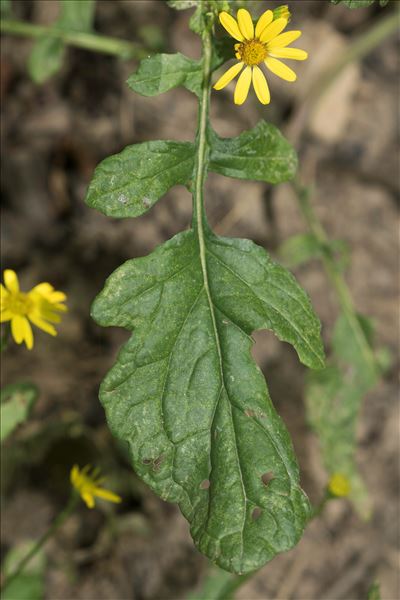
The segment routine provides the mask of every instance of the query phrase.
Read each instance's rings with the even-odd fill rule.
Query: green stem
[[[340,57],[334,65],[326,71],[325,75],[316,82],[310,89],[307,95],[307,99],[311,99],[313,103],[321,96],[347,65],[362,58],[368,54],[382,42],[391,35],[395,33],[399,25],[399,14],[400,6],[395,11],[391,12],[386,16],[376,22],[367,32],[360,35]]]
[[[216,600],[233,600],[235,596],[235,592],[249,579],[257,572],[252,572],[244,575],[238,575],[228,580],[224,587],[220,591],[215,599]]]
[[[30,561],[47,541],[66,520],[71,515],[79,500],[79,496],[74,492],[72,492],[69,500],[66,506],[58,515],[45,533],[37,541],[31,549],[12,572],[3,579],[1,588],[4,590],[24,569]]]
[[[363,330],[360,324],[350,291],[333,256],[328,252],[323,252],[322,259],[325,270],[337,294],[342,310],[346,317],[366,363],[373,372],[377,371],[377,364],[372,350],[366,338]],[[329,248],[329,239],[322,225],[315,214],[309,199],[310,193],[308,189],[296,183],[293,186],[296,192],[302,214],[310,230],[323,248]]]
[[[139,45],[135,43],[93,33],[81,32],[66,30],[52,26],[44,26],[15,20],[5,19],[1,21],[1,32],[19,36],[38,38],[45,36],[54,37],[60,39],[66,44],[94,51],[118,56],[124,59],[141,59],[148,55],[145,49]]]

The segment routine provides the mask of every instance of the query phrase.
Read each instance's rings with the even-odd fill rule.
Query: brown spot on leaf
[[[164,459],[164,455],[160,455],[160,456],[153,460],[153,469],[154,471],[158,471]]]
[[[256,412],[254,410],[250,409],[246,409],[244,412],[245,415],[249,417],[254,417],[256,416]]]
[[[152,463],[153,461],[153,460],[149,458],[145,458],[142,460],[143,464],[147,465]]]
[[[253,509],[252,514],[251,516],[254,521],[256,520],[261,516],[262,510],[260,507],[257,507]]]
[[[267,486],[274,477],[274,475],[272,471],[264,473],[261,477],[261,479],[264,485]]]
[[[210,486],[210,481],[207,479],[206,479],[201,482],[200,487],[202,489],[208,489]]]

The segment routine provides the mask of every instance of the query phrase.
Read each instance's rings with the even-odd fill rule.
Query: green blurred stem
[[[366,32],[362,34],[354,40],[346,51],[344,52],[333,66],[327,70],[323,77],[318,80],[310,89],[307,95],[307,99],[309,98],[314,102],[321,96],[347,65],[362,58],[368,54],[388,37],[395,33],[399,26],[399,21],[400,3],[396,10],[392,11],[386,16],[380,19]]]
[[[395,33],[399,25],[399,20],[400,2],[398,8],[376,22],[365,32],[352,41],[347,49],[338,58],[331,67],[328,67],[324,74],[320,77],[311,85],[290,124],[287,132],[292,142],[298,141],[308,122],[318,101],[324,94],[346,66],[355,61],[361,59],[367,55],[386,39]]]
[[[1,589],[4,590],[24,569],[30,561],[38,552],[51,536],[52,537],[55,533],[68,518],[71,515],[79,501],[79,497],[76,492],[72,492],[69,501],[65,507],[58,515],[48,529],[37,541],[31,549],[12,572],[7,576],[5,576],[2,582]]]
[[[85,49],[117,56],[123,59],[140,59],[145,57],[149,54],[144,48],[135,43],[93,33],[80,32],[58,28],[54,26],[44,26],[16,20],[1,19],[1,32],[19,36],[38,38],[45,37],[54,37],[60,39],[66,44]]]
[[[377,369],[377,365],[374,354],[366,338],[358,318],[356,309],[354,305],[350,291],[344,279],[335,259],[330,252],[325,250],[322,255],[322,259],[325,270],[337,295],[342,310],[346,317],[366,363],[374,373]],[[318,219],[314,211],[310,201],[310,190],[296,182],[293,185],[298,198],[300,209],[309,228],[323,249],[329,248],[329,239],[322,225]]]

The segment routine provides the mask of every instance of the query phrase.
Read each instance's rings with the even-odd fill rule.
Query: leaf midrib
[[[203,79],[202,94],[199,104],[199,110],[200,114],[198,132],[197,163],[195,169],[196,176],[195,180],[194,201],[196,212],[196,222],[195,232],[198,236],[200,260],[203,278],[212,324],[216,348],[218,356],[221,386],[212,417],[210,429],[210,437],[212,434],[214,422],[221,396],[222,388],[224,389],[228,400],[228,405],[232,427],[235,438],[235,450],[242,491],[244,509],[243,514],[243,519],[240,531],[241,540],[240,553],[240,562],[242,563],[244,550],[243,533],[245,527],[247,504],[247,497],[236,440],[237,435],[228,391],[225,380],[222,353],[214,307],[209,284],[206,254],[206,246],[203,217],[204,213],[203,198],[203,189],[204,177],[207,171],[207,129],[209,102],[211,69],[212,47],[210,35],[208,31],[203,38]],[[210,455],[212,451],[212,441],[210,447]]]

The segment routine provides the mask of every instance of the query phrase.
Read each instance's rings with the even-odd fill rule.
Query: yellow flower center
[[[238,44],[237,50],[237,54],[239,55],[241,60],[249,66],[257,65],[263,61],[267,56],[267,49],[266,45],[257,39],[250,39]]]
[[[18,293],[14,294],[10,294],[6,302],[6,307],[12,314],[16,315],[23,316],[27,315],[30,311],[32,307],[32,302],[28,295],[19,291]]]

